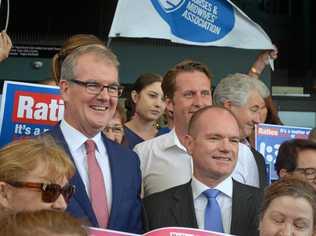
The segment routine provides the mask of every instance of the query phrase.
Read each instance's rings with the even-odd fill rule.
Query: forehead
[[[313,218],[313,210],[311,205],[305,198],[299,197],[298,198],[290,196],[281,196],[272,200],[267,210],[274,211],[282,212],[285,215],[289,217],[296,218],[300,217],[305,218]]]
[[[176,91],[195,90],[210,90],[211,86],[211,82],[209,78],[203,72],[197,71],[189,71],[187,72],[180,72],[176,77]]]
[[[161,82],[157,81],[157,82],[152,83],[146,86],[141,90],[143,91],[153,91],[158,93],[162,93]]]
[[[91,54],[85,54],[80,56],[77,61],[75,65],[74,72],[75,75],[83,79],[88,80],[94,80],[102,82],[103,80],[106,82],[117,82],[118,80],[118,70],[116,66],[107,59],[104,58],[98,55],[93,54],[89,53]]]
[[[299,151],[298,156],[298,167],[302,167],[307,168],[307,167],[316,168],[316,150],[312,149],[307,149]]]
[[[235,118],[228,112],[223,110],[217,109],[210,109],[212,110],[205,111],[196,122],[196,131],[201,134],[217,134],[222,135],[228,137],[239,137],[239,129],[238,124]]]

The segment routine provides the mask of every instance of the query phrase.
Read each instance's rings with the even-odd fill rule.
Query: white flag
[[[154,38],[171,40],[172,42],[191,45],[212,46],[222,46],[249,49],[273,49],[274,47],[269,37],[260,26],[253,21],[229,0],[119,0],[109,35],[109,37]]]

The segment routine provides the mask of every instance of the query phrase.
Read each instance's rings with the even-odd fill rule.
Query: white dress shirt
[[[259,187],[259,174],[257,165],[254,157],[252,152],[248,146],[242,143],[239,143],[239,145],[238,160],[235,168],[232,174],[232,177],[239,182],[248,185],[256,187]]]
[[[134,150],[138,155],[140,159],[141,167],[143,178],[144,196],[147,196],[153,193],[162,191],[181,184],[187,183],[192,178],[192,161],[191,157],[187,152],[184,146],[180,142],[176,134],[174,129],[168,133],[146,141],[135,146]]]
[[[224,230],[224,233],[230,233],[232,214],[232,205],[233,185],[232,178],[228,177],[222,182],[214,188],[220,191],[220,194],[216,198],[221,210],[222,221]],[[199,229],[204,229],[205,211],[208,201],[207,197],[202,193],[206,190],[210,188],[202,183],[193,176],[191,184],[192,188],[193,198],[195,211],[197,222]]]
[[[66,141],[80,176],[85,186],[86,191],[90,199],[89,182],[88,172],[87,157],[86,153],[85,142],[89,139],[80,132],[74,128],[64,120],[62,120],[60,126],[62,132]],[[110,166],[107,152],[104,144],[102,140],[101,134],[100,132],[90,140],[92,140],[96,143],[96,151],[95,153],[97,161],[101,169],[103,176],[105,185],[107,200],[108,210],[110,214],[112,199],[112,184]]]

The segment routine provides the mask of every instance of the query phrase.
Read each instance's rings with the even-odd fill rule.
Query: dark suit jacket
[[[144,222],[146,231],[163,227],[181,227],[198,228],[195,213],[191,182],[157,193],[152,194],[144,199]],[[233,180],[232,218],[230,233],[235,235],[248,236],[246,235],[253,236],[259,235],[258,228],[258,219],[259,209],[262,197],[262,191],[256,188],[242,184]]]
[[[250,148],[253,154],[258,168],[259,178],[259,186],[262,191],[263,191],[268,184],[268,179],[266,169],[265,160],[263,156],[257,151],[253,148],[252,147]]]
[[[104,144],[108,153],[111,172],[112,184],[112,203],[110,217],[109,215],[108,229],[116,230],[135,233],[142,233],[143,229],[141,211],[142,213],[142,204],[140,199],[141,181],[140,162],[136,153],[102,136]],[[66,212],[67,211],[74,216],[89,221],[91,226],[95,227],[99,227],[97,220],[86,192],[84,184],[77,170],[70,182],[76,186],[76,191],[73,198],[68,205]],[[45,133],[54,137],[55,141],[68,153],[72,160],[73,159],[60,128],[58,124],[52,130]]]

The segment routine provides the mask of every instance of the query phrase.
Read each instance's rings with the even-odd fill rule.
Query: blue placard
[[[288,126],[276,125],[262,124],[257,125],[255,130],[256,134],[256,141],[255,139],[256,150],[260,152],[264,156],[267,168],[267,172],[269,177],[270,182],[279,178],[274,168],[276,157],[278,153],[279,148],[282,143],[287,140],[296,138],[303,139],[307,139],[311,129],[309,128]]]
[[[63,116],[64,108],[64,104],[61,98],[59,88],[55,86],[41,85],[28,83],[5,81],[3,89],[3,93],[1,101],[0,112],[0,147],[1,147],[15,139],[23,137],[38,135],[55,125]]]

